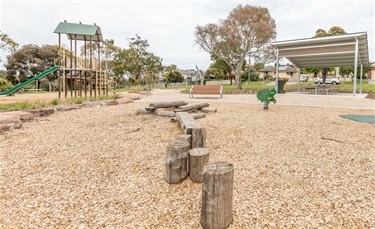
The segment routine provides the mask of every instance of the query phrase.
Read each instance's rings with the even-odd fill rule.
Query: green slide
[[[44,71],[38,75],[26,81],[15,86],[9,90],[4,92],[0,92],[0,95],[6,95],[14,93],[19,90],[19,89],[24,87],[40,79],[46,75],[55,71],[60,67],[57,66],[55,66],[49,69]]]

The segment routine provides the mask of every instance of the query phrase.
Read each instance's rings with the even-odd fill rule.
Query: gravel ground
[[[56,113],[47,117],[41,117],[32,122],[25,123],[21,129],[7,132],[0,137],[0,227],[9,228],[200,228],[201,184],[194,183],[188,178],[179,184],[169,185],[163,180],[166,143],[177,138],[182,133],[179,124],[170,122],[170,118],[152,115],[136,115],[136,109],[146,107],[151,101],[183,99],[190,104],[202,101],[208,102],[218,112],[206,114],[206,118],[196,120],[207,129],[207,147],[210,153],[210,161],[224,160],[234,164],[233,222],[230,228],[375,228],[375,154],[374,149],[375,125],[356,122],[338,117],[342,114],[374,114],[375,108],[374,100],[339,96],[291,95],[276,95],[277,104],[270,104],[270,109],[265,111],[253,95],[224,95],[223,100],[215,97],[191,99],[185,94],[180,94],[173,91],[155,90],[152,94],[133,103],[111,106],[95,107]]]

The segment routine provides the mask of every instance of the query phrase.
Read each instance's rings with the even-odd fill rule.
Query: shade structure
[[[302,68],[325,67],[331,67],[354,66],[356,69],[359,63],[361,66],[369,64],[369,56],[368,47],[367,32],[360,32],[356,33],[323,37],[299,39],[295,40],[279,41],[270,43],[277,49],[278,56],[277,57],[277,65],[280,57],[284,57],[297,67]],[[356,85],[356,71],[354,71],[355,76],[354,79]],[[353,89],[353,93],[355,96],[355,89]],[[276,77],[278,79],[278,71]]]
[[[93,25],[81,24],[64,22],[60,22],[56,28],[54,32],[55,33],[63,34],[67,34],[69,40],[79,40],[83,41],[88,40],[103,42],[103,38],[101,30],[97,25]]]

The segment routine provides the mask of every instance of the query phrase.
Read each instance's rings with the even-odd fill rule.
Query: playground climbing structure
[[[95,24],[93,25],[71,23],[65,22],[60,22],[54,32],[58,34],[59,55],[60,57],[59,62],[60,68],[58,71],[58,91],[59,98],[63,97],[67,98],[70,94],[70,97],[94,97],[102,95],[108,95],[108,81],[109,73],[103,64],[106,60],[101,59],[101,47],[103,42],[103,38],[100,27]],[[78,41],[79,42],[84,44],[83,57],[79,57],[77,54]],[[69,46],[62,44],[62,39],[61,34],[66,34],[70,43]],[[97,56],[93,56],[95,52]]]

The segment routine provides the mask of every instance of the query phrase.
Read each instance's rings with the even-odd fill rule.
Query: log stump
[[[202,197],[201,220],[201,224],[204,229],[213,228],[221,229],[222,228],[227,228],[231,223],[233,219],[232,216],[233,187],[234,169],[233,164],[226,162],[212,162],[214,163],[209,163],[204,166],[203,182],[202,187]]]
[[[187,142],[189,143],[189,147],[191,150],[191,135],[189,134],[181,134],[183,135],[179,135],[178,140],[188,141]]]
[[[190,149],[189,143],[185,141],[179,140],[175,140],[168,143],[166,147],[165,175],[164,178],[167,183],[174,184],[180,183],[182,181],[186,178],[188,173],[187,169],[188,157],[188,153]]]
[[[206,140],[206,131],[205,127],[201,126],[195,126],[191,128],[191,133],[192,137],[191,142],[191,147],[192,149],[197,148],[205,148],[206,144],[205,142]]]
[[[194,148],[189,151],[189,166],[188,173],[191,180],[197,183],[202,183],[203,179],[203,171],[204,167],[209,161],[209,153],[208,149],[204,148]]]

